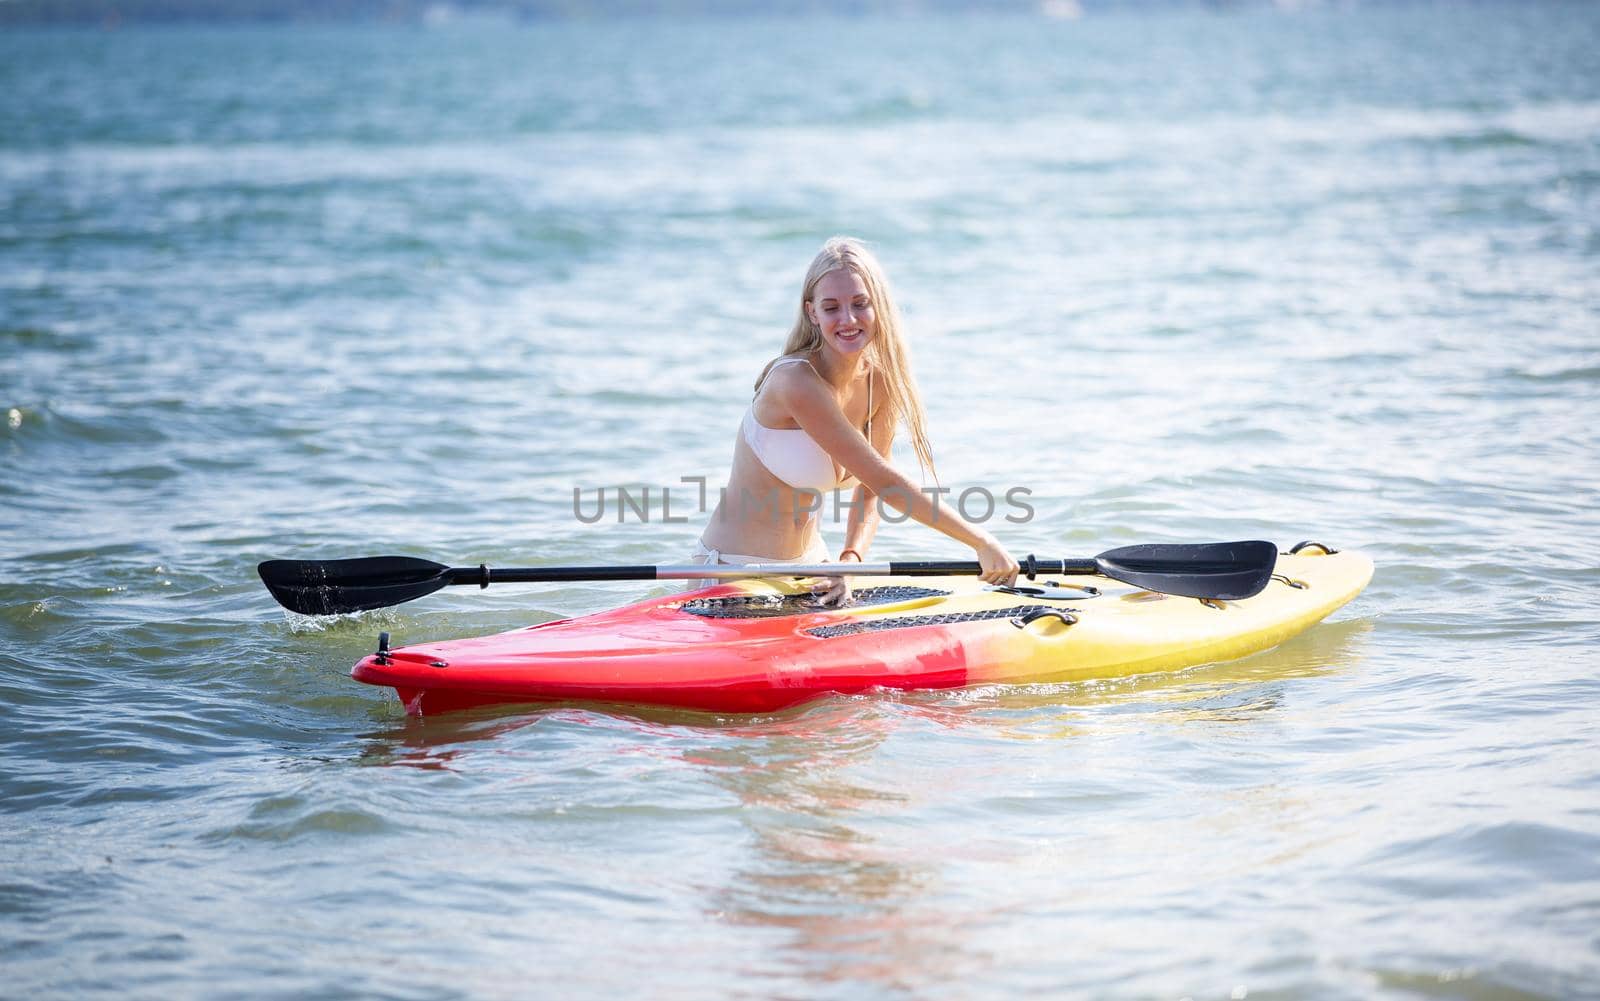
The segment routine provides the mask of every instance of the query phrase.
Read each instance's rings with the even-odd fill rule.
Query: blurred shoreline
[[[119,27],[140,24],[355,23],[396,23],[432,26],[479,22],[507,23],[635,17],[748,17],[829,15],[860,16],[915,16],[939,14],[1035,14],[1049,19],[1070,20],[1099,13],[1163,11],[1291,10],[1405,5],[1408,0],[802,0],[796,3],[777,3],[764,0],[458,0],[449,3],[437,0],[3,0],[0,4],[0,25]]]

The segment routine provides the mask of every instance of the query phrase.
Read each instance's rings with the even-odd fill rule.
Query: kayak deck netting
[[[862,587],[847,608],[824,608],[794,579],[758,579],[737,581],[493,635],[384,650],[358,661],[351,676],[365,683],[395,688],[408,713],[422,715],[494,703],[599,701],[733,713],[768,713],[829,694],[848,694],[877,689],[947,689],[979,685],[1055,683],[1173,671],[1261,652],[1310,627],[1359,594],[1372,575],[1372,563],[1358,552],[1280,555],[1275,578],[1260,595],[1233,602],[1168,596],[1097,577],[1067,576],[1008,589],[989,587],[972,578],[919,578],[916,586],[898,583]]]
[[[767,618],[828,611],[815,596],[808,593],[795,594],[743,595],[685,600],[678,606],[682,611],[710,618]],[[853,592],[850,608],[854,608],[929,597],[947,596],[950,592],[932,588],[909,586],[883,586],[860,589]]]
[[[1012,619],[1032,611],[1037,605],[1021,605],[966,612],[950,612],[931,615],[903,616],[845,623],[836,625],[814,627],[804,631],[805,635],[824,638],[863,634],[869,632],[934,625],[947,625],[996,619]]]

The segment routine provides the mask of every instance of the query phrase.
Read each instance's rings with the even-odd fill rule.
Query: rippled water
[[[635,22],[409,28],[0,34],[0,952],[8,993],[57,995],[862,997],[1089,996],[1567,998],[1600,992],[1600,543],[1596,516],[1600,337],[1600,7],[1562,2],[1040,19]],[[1034,521],[993,526],[1017,552],[1079,556],[1131,541],[1312,537],[1371,553],[1380,569],[1369,591],[1331,621],[1274,651],[1234,664],[1107,684],[840,698],[767,719],[625,714],[590,706],[405,719],[393,697],[345,676],[382,628],[402,643],[499,630],[653,593],[631,584],[494,588],[328,621],[293,618],[273,605],[252,574],[261,558],[411,553],[462,565],[677,560],[703,521],[580,524],[571,492],[721,479],[752,378],[778,346],[809,255],[835,231],[866,236],[886,261],[911,327],[944,483],[1033,490]],[[960,555],[931,531],[886,526],[879,556]]]

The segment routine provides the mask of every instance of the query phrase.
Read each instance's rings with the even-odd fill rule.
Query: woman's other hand
[[[812,594],[818,596],[820,604],[825,607],[843,607],[851,601],[852,596],[851,581],[849,577],[840,576],[815,579],[812,583],[811,588]],[[853,550],[847,550],[839,557],[839,562],[861,562],[861,557]]]

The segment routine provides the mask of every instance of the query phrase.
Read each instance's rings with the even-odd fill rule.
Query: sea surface
[[[711,998],[1575,998],[1600,994],[1600,3],[1508,2],[1129,12],[1068,18],[980,16],[94,30],[0,33],[0,996],[14,997]],[[417,720],[346,672],[387,630],[398,644],[497,631],[664,593],[665,584],[608,583],[455,589],[384,611],[320,620],[285,613],[255,579],[258,560],[404,554],[460,565],[681,562],[703,525],[693,478],[721,483],[755,374],[780,348],[809,258],[835,232],[872,242],[905,313],[943,485],[1030,490],[1031,520],[989,524],[1017,554],[1080,556],[1139,541],[1316,540],[1369,553],[1379,569],[1365,595],[1298,639],[1240,662],[1108,683],[832,698],[771,717],[720,717],[583,705],[505,708]],[[883,527],[875,557],[963,557],[943,536],[911,523]],[[651,509],[584,523],[572,498],[652,488]]]

